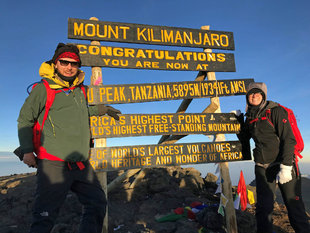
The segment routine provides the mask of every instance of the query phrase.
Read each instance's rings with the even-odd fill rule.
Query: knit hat
[[[79,67],[81,67],[81,62],[79,52],[79,48],[78,50],[77,46],[70,44],[59,43],[55,51],[55,53],[51,61],[55,64],[56,64],[59,59],[62,58],[70,58],[75,60],[79,63]]]
[[[265,94],[261,89],[257,88],[253,88],[247,92],[247,97],[251,94],[253,94],[260,93],[265,101],[266,99],[266,95]]]
[[[265,83],[261,82],[253,82],[249,84],[246,89],[247,93],[246,96],[248,97],[249,94],[253,93],[257,93],[261,92],[264,100],[268,99],[267,98],[267,87]]]
[[[246,89],[247,92],[246,97],[246,111],[247,116],[251,116],[255,115],[266,105],[267,101],[267,87],[265,83],[261,82],[253,82],[249,84]],[[251,93],[261,93],[263,98],[262,101],[259,106],[252,106],[249,104],[248,97]],[[256,113],[250,113],[251,111],[251,109],[256,111],[254,112]]]

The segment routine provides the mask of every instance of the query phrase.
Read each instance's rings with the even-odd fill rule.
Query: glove
[[[121,111],[110,106],[107,106],[108,110],[107,108],[107,114],[112,117],[116,120],[119,120],[119,116],[116,114],[121,114]]]
[[[21,149],[21,147],[19,147],[15,149],[13,153],[17,156],[19,156],[17,157],[21,160],[19,161],[23,161],[24,154]]]
[[[102,105],[98,105],[98,107],[99,115],[102,115],[106,114],[112,117],[116,120],[119,120],[119,116],[116,114],[120,114],[122,113],[118,110],[110,106],[108,106],[101,104]]]
[[[242,111],[239,110],[234,110],[229,113],[234,113],[236,117],[236,118],[240,124],[241,126],[241,128],[244,124],[244,114],[240,112]]]
[[[241,127],[240,132],[236,134],[238,138],[242,145],[242,150],[243,160],[251,160],[251,151],[249,138],[245,137],[245,133],[242,131],[244,127],[244,115],[245,114],[241,113],[241,110],[234,110],[229,113],[234,113],[238,122],[239,122]]]
[[[280,170],[278,174],[277,173],[276,182],[280,182],[278,183],[282,184],[286,183],[292,180],[292,166],[288,166],[281,164],[280,166]]]
[[[241,115],[241,110],[234,110],[229,113],[234,113],[237,117]]]

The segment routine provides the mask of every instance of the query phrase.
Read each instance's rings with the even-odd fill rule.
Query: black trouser
[[[84,162],[85,168],[81,171],[75,163],[70,163],[68,167],[68,163],[57,161],[39,160],[37,174],[37,187],[33,213],[33,221],[30,232],[33,233],[49,233],[52,229],[61,207],[65,200],[69,190],[71,190],[77,195],[80,202],[83,206],[83,214],[81,220],[79,232],[82,233],[101,233],[104,218],[106,211],[106,206],[107,202],[103,191],[95,173],[89,163],[90,162]]]
[[[262,233],[272,233],[272,214],[274,205],[274,201],[276,188],[276,176],[280,169],[280,165],[268,166],[270,167],[266,168],[256,165],[255,167],[256,185],[257,199],[256,210],[257,232]],[[310,233],[310,228],[304,205],[301,194],[301,179],[300,174],[297,175],[295,166],[293,166],[293,170],[292,175],[293,179],[289,182],[282,184],[278,183],[283,199],[288,211],[288,215],[290,223],[294,230],[298,233]]]

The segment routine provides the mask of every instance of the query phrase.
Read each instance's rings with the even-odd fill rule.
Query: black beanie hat
[[[70,44],[59,43],[56,49],[53,57],[51,61],[55,64],[56,64],[59,58],[63,58],[66,57],[75,59],[78,63],[79,61],[79,67],[81,67],[81,62],[79,52],[79,48],[78,50],[77,46]]]
[[[247,97],[251,94],[254,93],[252,94],[259,93],[260,93],[265,101],[266,99],[265,93],[260,89],[258,88],[251,88],[253,89],[249,90],[247,94],[246,93]]]

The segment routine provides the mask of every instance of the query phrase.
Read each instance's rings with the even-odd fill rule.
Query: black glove
[[[251,153],[250,140],[249,136],[246,132],[245,127],[244,115],[242,112],[240,115],[236,115],[236,117],[239,123],[240,123],[241,129],[240,127],[240,132],[236,134],[238,138],[242,145],[242,148],[243,160],[251,160]]]
[[[242,113],[238,116],[236,114],[237,121],[240,123],[241,129],[244,125],[244,114]]]
[[[114,108],[110,106],[108,106],[101,104],[102,105],[98,105],[99,115],[103,115],[106,114],[112,117],[116,120],[119,120],[119,116],[116,114],[121,114],[121,112],[117,109]]]
[[[245,140],[241,141],[240,139],[241,145],[242,143],[242,148],[243,160],[250,160],[252,159],[251,154],[250,142],[249,140]]]
[[[19,147],[15,149],[13,153],[21,160],[19,161],[23,161],[24,154],[21,149],[21,147]]]
[[[19,161],[23,161],[24,155],[23,151],[22,151],[21,147],[19,147],[15,149],[13,153],[21,160]],[[38,162],[38,158],[36,156],[35,158],[36,162]],[[35,166],[31,166],[29,167],[33,167]]]

